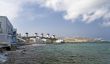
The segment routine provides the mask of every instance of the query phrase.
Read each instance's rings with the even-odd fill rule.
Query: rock
[[[9,54],[5,53],[0,53],[0,63],[3,63],[7,61],[8,59],[7,55]]]

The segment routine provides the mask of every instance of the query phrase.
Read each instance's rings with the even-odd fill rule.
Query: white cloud
[[[110,27],[110,21],[108,22],[103,22],[103,24],[102,25],[106,27]]]
[[[90,23],[98,19],[102,19],[105,20],[109,18],[110,18],[110,17],[106,18],[104,17],[108,16],[108,13],[110,13],[107,9],[99,9],[95,11],[90,13],[86,14],[83,15],[83,21],[87,22],[85,23]]]
[[[0,0],[0,16],[8,16],[10,18],[8,19],[12,19],[11,20],[17,16],[20,9],[20,2],[13,0]]]
[[[101,18],[102,19],[104,20],[103,24],[108,26],[110,24],[107,22],[110,22],[108,19],[110,18],[110,4],[109,6],[110,1],[108,0],[99,0],[101,1],[97,0],[0,0],[0,16],[7,16],[10,17],[8,18],[12,20],[20,15],[19,14],[19,13],[22,9],[23,11],[22,5],[27,2],[39,4],[40,6],[45,7],[51,9],[55,11],[65,12],[64,19],[72,21],[74,21],[80,17],[82,17],[82,19],[81,20],[86,23],[90,23],[96,20]],[[108,24],[105,24],[106,23]]]
[[[65,12],[64,19],[72,21],[74,21],[79,18],[80,15],[82,18],[81,20],[87,23],[90,23],[96,20],[101,18],[101,19],[105,20],[109,18],[110,18],[110,15],[107,14],[110,14],[110,4],[109,6],[110,1],[108,0],[99,0],[101,1],[97,0],[37,0],[38,4],[42,5],[41,6],[49,8],[54,10],[55,11],[61,11]]]
[[[105,21],[101,24],[106,27],[110,27],[110,13],[109,13],[105,15],[103,20]]]
[[[0,0],[0,16],[7,16],[11,21],[15,21],[15,20],[19,15],[19,13],[22,9],[23,11],[22,5],[27,2],[31,2],[31,3],[36,1],[34,0]]]

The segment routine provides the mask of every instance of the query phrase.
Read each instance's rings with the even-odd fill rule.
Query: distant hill
[[[80,43],[83,42],[107,42],[109,41],[104,41],[99,39],[91,38],[79,37],[74,37],[72,38],[70,37],[66,38],[64,38],[64,42],[72,42],[70,43],[74,42],[72,43],[77,42],[75,43],[80,42]]]

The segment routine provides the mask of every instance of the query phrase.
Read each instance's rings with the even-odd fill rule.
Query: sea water
[[[44,58],[45,58],[47,59],[41,61],[48,64],[52,64],[50,63],[55,64],[110,64],[110,43],[77,43],[77,44],[76,43],[72,44],[48,44],[44,46],[38,48],[37,46],[36,51],[41,52],[39,53],[44,53]]]

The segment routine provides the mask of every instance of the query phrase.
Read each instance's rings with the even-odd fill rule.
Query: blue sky
[[[58,36],[65,36],[70,37],[68,36],[75,37],[83,37],[98,38],[102,38],[106,40],[110,40],[110,21],[107,20],[110,20],[110,12],[107,11],[110,11],[110,6],[106,5],[104,6],[106,7],[98,7],[100,6],[108,3],[106,1],[108,0],[101,0],[103,1],[99,3],[101,4],[91,7],[93,5],[94,1],[97,5],[97,0],[90,1],[90,2],[88,1],[83,4],[83,2],[79,3],[83,5],[82,8],[81,9],[80,5],[79,8],[74,8],[75,5],[74,4],[73,6],[70,2],[75,2],[71,0],[69,1],[67,0],[61,1],[55,0],[49,1],[51,0],[47,0],[47,2],[43,0],[35,0],[35,2],[26,1],[21,3],[21,0],[20,3],[17,3],[16,7],[18,7],[19,11],[16,9],[17,11],[13,14],[5,14],[7,13],[1,14],[0,12],[0,15],[8,15],[9,18],[13,25],[17,28],[19,34],[20,33],[25,34],[25,32],[29,32],[32,36],[36,32],[40,34],[41,33],[45,33],[56,34]],[[82,10],[83,7],[85,9],[88,9],[88,7],[84,7],[89,4],[88,3],[92,5],[89,7],[92,11]],[[11,2],[7,2],[8,0],[5,1],[8,3],[15,4]],[[11,12],[15,9],[11,9],[13,10],[8,10]],[[69,5],[67,4],[69,3],[72,5]],[[68,2],[66,4],[64,3],[66,2]],[[59,5],[59,3],[61,4],[63,5]],[[6,4],[5,2],[4,6]],[[12,17],[15,16],[17,17]],[[11,0],[13,1],[15,0]],[[106,3],[102,3],[104,2]],[[87,5],[84,5],[85,4]],[[81,12],[82,11],[84,12]],[[15,19],[12,19],[13,18]]]

